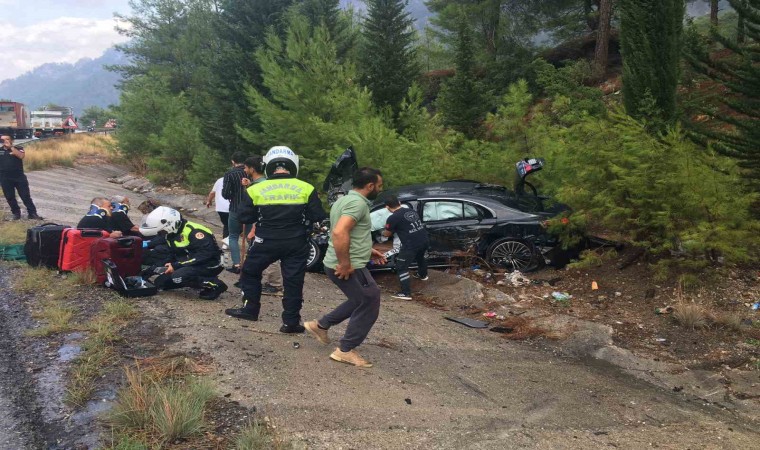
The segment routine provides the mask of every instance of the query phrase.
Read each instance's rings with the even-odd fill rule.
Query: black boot
[[[216,280],[213,284],[208,282],[209,286],[204,287],[199,294],[199,298],[206,300],[216,300],[223,292],[227,291],[228,288],[226,284],[220,280]]]
[[[225,310],[225,313],[230,316],[235,318],[247,320],[252,321],[258,321],[258,315],[255,315],[244,309],[246,308],[231,308]]]
[[[303,333],[305,330],[304,326],[303,326],[299,324],[293,325],[289,325],[283,324],[280,329],[279,331],[282,333],[291,334],[296,334]]]

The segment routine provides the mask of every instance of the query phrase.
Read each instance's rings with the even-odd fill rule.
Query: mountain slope
[[[109,49],[101,57],[94,59],[84,58],[73,64],[61,63],[50,63],[42,65],[16,78],[3,81],[0,85],[0,98],[21,102],[33,108],[52,103],[73,107],[76,115],[80,113],[88,106],[96,106],[105,107],[118,102],[119,93],[115,86],[120,78],[118,74],[105,70],[104,65],[119,64],[125,63],[125,57],[113,49]]]

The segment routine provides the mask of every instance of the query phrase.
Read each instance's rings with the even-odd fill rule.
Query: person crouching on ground
[[[387,219],[383,235],[387,237],[398,236],[401,242],[400,250],[395,259],[397,272],[402,290],[391,297],[407,300],[411,300],[411,283],[409,269],[410,263],[417,262],[417,273],[415,277],[422,280],[428,280],[427,263],[424,255],[429,246],[429,237],[418,214],[412,209],[402,207],[397,197],[392,195],[385,200],[386,208],[392,213]]]
[[[378,264],[385,264],[384,254],[372,248],[370,208],[371,203],[382,190],[383,184],[382,174],[379,170],[365,167],[358,170],[353,176],[353,189],[346,195],[336,201],[330,211],[331,235],[324,261],[325,271],[328,276],[347,297],[346,301],[320,319],[304,323],[304,328],[323,344],[329,344],[328,328],[349,319],[349,323],[338,347],[330,355],[331,359],[363,368],[368,368],[373,366],[354,350],[364,341],[378,317],[380,308],[381,292],[366,266],[371,259]]]
[[[109,233],[109,237],[118,238],[123,236],[122,232],[114,229],[111,219],[113,207],[111,201],[103,197],[96,197],[91,200],[90,208],[86,215],[78,222],[77,229],[88,229],[105,231]]]
[[[200,289],[199,298],[207,300],[214,300],[227,290],[227,285],[217,277],[223,270],[221,257],[222,253],[216,242],[213,234],[208,228],[183,218],[177,210],[162,206],[152,211],[145,219],[139,230],[141,234],[147,237],[162,235],[166,237],[166,242],[172,251],[173,261],[165,264],[165,270],[155,279],[154,283],[159,289],[166,290],[188,287]]]

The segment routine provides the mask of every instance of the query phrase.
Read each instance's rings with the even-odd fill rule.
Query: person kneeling
[[[223,270],[220,250],[211,231],[207,227],[185,220],[179,212],[171,208],[161,206],[157,208],[148,215],[140,228],[140,232],[143,236],[150,237],[158,235],[165,236],[166,242],[172,253],[172,261],[164,265],[154,283],[159,289],[166,290],[187,287],[200,289],[199,298],[207,300],[214,300],[227,290],[227,285],[217,277]]]

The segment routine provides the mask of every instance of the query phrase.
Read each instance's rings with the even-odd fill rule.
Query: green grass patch
[[[68,306],[57,300],[45,302],[41,310],[34,312],[32,316],[45,322],[41,327],[27,331],[26,335],[35,337],[46,336],[69,331],[73,329],[71,321],[76,311],[73,307]]]
[[[254,421],[244,428],[236,439],[234,445],[234,450],[260,450],[281,449],[288,448],[282,442],[272,428],[266,423],[259,421]]]
[[[209,381],[203,378],[191,376],[164,378],[138,367],[126,370],[127,384],[120,391],[113,409],[109,414],[108,421],[119,436],[149,436],[150,441],[160,446],[178,439],[188,438],[200,434],[205,424],[204,417],[206,405],[215,395]]]
[[[29,222],[21,221],[6,221],[7,216],[3,213],[0,213],[0,245],[24,244],[26,240],[26,233],[29,226]]]
[[[89,400],[96,389],[96,382],[114,362],[118,358],[112,346],[122,339],[120,331],[127,322],[137,316],[137,311],[133,305],[122,299],[118,299],[105,302],[101,311],[87,326],[88,335],[82,345],[83,352],[74,362],[70,374],[65,400],[67,404],[74,406],[81,407]]]
[[[755,346],[760,347],[760,339],[750,338],[745,341],[747,344]]]

